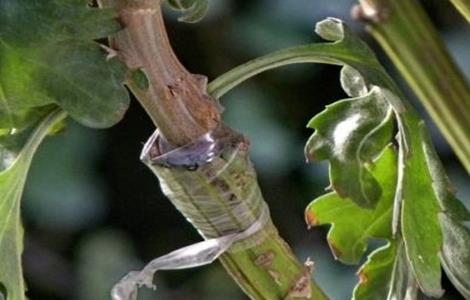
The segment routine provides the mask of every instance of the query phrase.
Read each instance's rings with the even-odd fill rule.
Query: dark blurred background
[[[70,121],[67,130],[59,136],[47,140],[37,155],[29,177],[23,203],[23,218],[26,230],[24,262],[29,297],[33,300],[70,300],[109,299],[109,290],[128,270],[142,267],[145,262],[175,249],[202,240],[196,232],[161,194],[157,180],[138,159],[143,144],[154,130],[150,120],[134,100],[124,120],[109,130],[89,130]],[[221,100],[225,108],[224,119],[252,140],[251,153],[265,197],[270,206],[273,219],[283,237],[287,240],[301,260],[311,257],[315,263],[314,277],[333,300],[348,299],[357,279],[355,275],[356,266],[346,266],[334,261],[325,241],[326,227],[308,231],[303,220],[303,210],[310,201],[323,193],[328,183],[326,163],[306,165],[303,155],[303,146],[311,132],[304,127],[309,119],[333,101],[345,97],[340,87],[337,67],[317,65],[295,65],[264,73],[235,89]],[[175,14],[167,12],[166,17],[169,33],[176,52],[190,71],[207,75],[211,79],[235,66],[252,58],[283,47],[313,42],[319,39],[313,35],[314,23],[328,16],[338,17],[346,21],[376,50],[381,60],[399,82],[403,83],[375,43],[363,30],[363,25],[351,20],[348,13],[355,0],[213,0],[206,19],[195,25],[177,23]],[[182,299],[229,300],[246,299],[219,264],[191,270],[162,272],[157,275],[158,292],[142,291],[141,299]],[[445,0],[428,0],[423,2],[455,57],[464,71],[470,74],[470,27]],[[437,131],[419,104],[415,103],[432,129],[435,145],[463,201],[470,202],[470,180],[449,147]],[[460,299],[449,291],[450,299]]]

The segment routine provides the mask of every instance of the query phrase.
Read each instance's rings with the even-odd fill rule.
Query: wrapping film
[[[204,135],[190,144],[174,149],[160,136],[158,130],[152,135],[145,145],[140,158],[158,177],[163,192],[175,206],[198,231],[204,239],[204,241],[179,249],[153,260],[140,271],[132,271],[117,283],[111,293],[113,300],[137,300],[138,287],[155,288],[153,281],[154,273],[159,270],[172,270],[190,268],[210,264],[226,251],[240,251],[261,242],[270,233],[264,230],[266,223],[271,222],[267,205],[264,201],[256,179],[256,173],[248,156],[248,143],[243,136],[223,125]]]

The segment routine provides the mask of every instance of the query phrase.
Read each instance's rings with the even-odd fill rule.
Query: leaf
[[[200,21],[204,17],[207,12],[208,8],[208,0],[168,0],[167,3],[174,9],[182,12],[182,16],[177,19],[180,21],[190,23],[195,23]]]
[[[328,234],[328,241],[333,253],[341,262],[349,264],[355,264],[359,262],[367,249],[369,239],[374,238],[391,239],[391,231],[392,206],[394,198],[394,188],[396,181],[396,155],[392,146],[388,146],[377,161],[372,171],[377,178],[384,191],[377,205],[374,210],[363,208],[348,200],[340,197],[334,192],[321,196],[312,202],[306,209],[306,219],[309,226],[314,226],[328,224],[332,225]]]
[[[370,254],[366,263],[358,270],[358,275],[360,279],[354,290],[353,295],[353,300],[393,300],[397,299],[404,300],[411,300],[416,299],[418,290],[416,282],[412,273],[410,270],[402,239],[398,240],[392,240],[389,244],[377,249]]]
[[[429,171],[429,175],[433,183],[432,188],[434,191],[441,210],[446,214],[460,221],[470,221],[470,213],[462,202],[459,201],[455,196],[455,189],[450,182],[446,174],[443,166],[433,146],[429,135],[426,131],[423,123],[422,125],[421,132],[422,146],[427,166]]]
[[[470,220],[470,213],[462,203],[454,195],[454,190],[435,151],[427,134],[423,131],[423,150],[433,184],[433,188],[442,212],[438,216],[443,238],[443,244],[441,248],[440,259],[443,268],[450,280],[454,285],[466,299],[470,298],[470,229],[463,223]]]
[[[444,241],[440,258],[444,269],[450,280],[456,288],[462,295],[466,299],[470,299],[470,230],[463,223],[448,215],[443,213],[439,215],[443,231],[443,235]]]
[[[443,175],[435,175],[435,164],[430,164],[429,158],[427,154],[432,148],[424,125],[415,112],[404,100],[402,95],[393,83],[384,80],[375,83],[384,89],[385,97],[394,110],[398,125],[399,133],[399,142],[398,181],[394,206],[394,219],[401,219],[401,230],[403,237],[407,256],[411,268],[422,291],[428,296],[439,297],[444,293],[441,287],[441,273],[439,257],[439,252],[442,245],[442,236],[438,216],[439,211],[458,204],[450,204],[449,197],[442,198],[444,191],[449,189],[446,185],[436,190],[435,183],[444,181],[438,177]],[[367,65],[353,66],[364,78],[366,82],[371,77],[366,75],[371,73],[366,70]],[[332,32],[334,27],[330,25],[325,27],[328,36],[337,38],[339,34]],[[362,83],[357,86],[352,86],[351,91],[360,91]],[[371,70],[376,68],[372,63]],[[435,156],[431,161],[438,160]],[[381,78],[387,79],[386,75]],[[398,229],[395,224],[394,230]]]
[[[410,264],[422,291],[428,296],[441,297],[444,292],[441,287],[441,270],[439,254],[442,244],[442,235],[438,217],[440,210],[439,204],[441,200],[434,189],[434,180],[431,174],[432,170],[427,163],[425,147],[427,136],[423,122],[410,117],[408,121],[409,126],[407,138],[409,151],[404,161],[399,163],[403,170],[403,176],[401,184],[397,192],[401,199],[401,230],[405,244],[407,254]]]
[[[315,129],[314,133],[306,144],[306,155],[309,160],[319,160],[328,159],[330,163],[330,181],[335,192],[342,198],[349,198],[362,207],[373,207],[379,199],[381,194],[380,186],[369,170],[372,162],[376,157],[391,140],[393,127],[392,118],[392,110],[379,87],[374,87],[366,95],[339,101],[327,106],[326,110],[318,114],[308,123],[307,127]]]
[[[38,126],[31,135],[23,148],[14,161],[10,164],[8,168],[0,172],[0,275],[0,287],[5,288],[3,298],[7,299],[18,300],[25,299],[25,286],[23,281],[21,263],[21,256],[23,249],[23,230],[20,218],[20,200],[29,167],[33,156],[37,148],[47,133],[50,127],[64,118],[65,114],[59,111],[55,111],[47,116]],[[0,297],[2,292],[0,288]]]
[[[246,63],[222,75],[209,85],[209,91],[216,99],[245,80],[264,71],[291,64],[304,63],[323,63],[343,66],[341,77],[342,85],[347,94],[356,100],[363,99],[376,87],[381,91],[383,97],[393,109],[398,132],[397,137],[398,144],[397,181],[393,206],[392,230],[394,234],[402,236],[406,257],[412,274],[422,291],[429,296],[438,297],[442,295],[440,261],[444,266],[449,277],[465,294],[468,284],[464,280],[470,265],[461,266],[458,270],[459,261],[466,260],[468,249],[467,241],[453,248],[453,252],[441,250],[451,239],[468,240],[466,231],[458,230],[465,220],[470,220],[470,214],[456,198],[429,139],[427,131],[422,121],[393,81],[387,74],[376,58],[373,52],[338,19],[329,18],[316,24],[316,32],[331,43],[317,43],[293,47],[277,51]],[[374,157],[373,153],[382,147],[381,138],[378,143],[370,143],[373,147],[363,153],[373,155],[351,156],[353,161],[348,160],[345,168],[336,167],[335,172],[330,172],[330,180],[343,179],[343,187],[338,188],[338,184],[333,182],[333,188],[343,196],[357,197],[358,191],[370,190],[368,193],[361,193],[362,198],[373,199],[377,194],[373,182],[364,170],[371,172],[371,168],[368,163]],[[337,106],[333,104],[318,117],[317,121],[323,119],[323,123],[314,126],[325,126],[332,134],[342,121],[351,122],[352,115],[345,113],[343,121],[339,117],[339,113],[348,111],[346,100],[342,100]],[[309,144],[308,152],[319,152],[316,158],[329,159],[332,166],[337,159],[335,151],[335,140],[331,138],[316,139],[316,144]],[[452,219],[453,223],[439,220],[441,212]],[[355,177],[355,181],[345,176],[334,175],[347,171]],[[334,223],[340,221],[331,215],[327,222]],[[356,138],[361,139],[359,132]],[[355,258],[353,253],[348,256]]]
[[[31,123],[31,115],[37,114],[38,110],[48,105],[55,104],[60,106],[79,122],[90,127],[108,127],[119,121],[127,109],[129,102],[128,95],[122,84],[125,73],[124,66],[115,59],[105,60],[106,53],[93,39],[101,38],[118,30],[119,26],[115,19],[117,14],[113,11],[87,7],[87,0],[60,0],[40,1],[18,0],[1,0],[0,5],[0,127],[5,128],[22,128]]]
[[[384,90],[385,97],[394,110],[398,125],[399,135],[399,141],[398,182],[394,204],[394,230],[401,229],[404,241],[406,255],[415,278],[421,289],[427,296],[440,297],[443,293],[441,286],[441,273],[439,253],[443,244],[441,229],[441,224],[438,219],[439,212],[444,211],[454,215],[469,214],[462,208],[462,204],[455,200],[444,173],[435,166],[440,163],[436,155],[430,155],[433,149],[423,122],[405,100],[395,85],[387,80],[387,76],[382,76],[382,82],[374,82]],[[370,71],[376,69],[381,72],[374,64],[370,64],[370,70],[367,70],[367,65],[358,64],[353,66],[363,77],[366,83],[371,78]],[[342,80],[342,84],[349,84],[351,88],[346,92],[360,94],[363,87],[363,83],[352,80]],[[326,35],[334,39],[338,39],[338,30],[331,24],[325,27]],[[397,220],[401,220],[401,228],[397,228]],[[365,62],[362,57],[358,57],[359,60]]]

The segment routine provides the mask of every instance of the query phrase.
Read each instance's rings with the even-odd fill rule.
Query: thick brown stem
[[[206,76],[191,74],[183,67],[172,50],[164,25],[159,1],[151,0],[136,0],[131,2],[125,1],[104,1],[120,8],[120,21],[127,30],[119,32],[112,42],[112,46],[130,69],[143,71],[147,77],[149,84],[146,90],[142,89],[131,82],[129,85],[153,121],[167,141],[174,146],[180,146],[190,142],[216,127],[220,121],[220,111],[216,101],[210,98],[206,92],[207,81]]]

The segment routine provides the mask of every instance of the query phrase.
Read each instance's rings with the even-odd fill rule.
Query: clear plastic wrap
[[[137,300],[137,289],[141,286],[153,287],[153,275],[157,270],[190,268],[211,263],[226,251],[237,251],[261,242],[269,233],[262,230],[270,220],[269,211],[263,198],[256,179],[256,173],[248,156],[248,142],[240,135],[225,126],[221,126],[187,145],[172,149],[156,131],[145,145],[140,159],[154,172],[159,179],[162,190],[174,205],[199,232],[206,241],[182,248],[152,261],[140,272],[131,272],[114,287],[112,293],[113,300]]]

